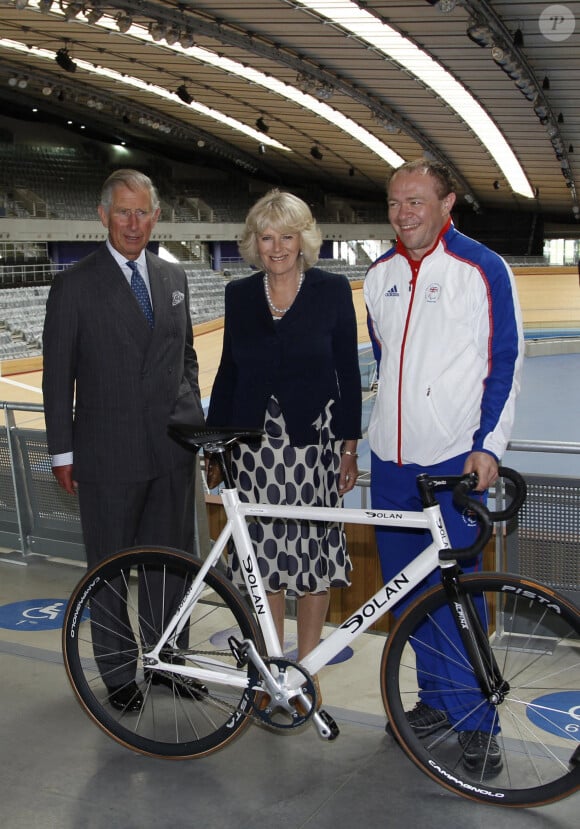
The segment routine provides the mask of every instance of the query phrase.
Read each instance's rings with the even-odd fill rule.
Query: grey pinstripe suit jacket
[[[171,419],[198,425],[204,422],[199,390],[197,357],[194,350],[187,283],[183,269],[146,252],[155,317],[155,328],[151,332],[121,270],[104,244],[86,258],[56,276],[48,297],[43,340],[44,360],[43,391],[49,453],[54,454],[74,451],[74,478],[81,481],[143,481],[165,474],[175,467],[191,460],[191,454],[168,436],[167,426]]]

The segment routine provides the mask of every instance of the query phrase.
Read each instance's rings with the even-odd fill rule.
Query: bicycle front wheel
[[[248,714],[252,711],[252,668],[240,666],[228,644],[229,637],[252,639],[260,653],[264,652],[262,634],[248,606],[237,589],[213,567],[208,571],[195,604],[184,615],[178,638],[163,650],[162,659],[176,664],[216,671],[220,676],[219,682],[203,681],[194,686],[186,676],[149,669],[143,665],[142,653],[156,644],[164,628],[182,602],[202,565],[201,561],[179,551],[153,548],[139,549],[135,548],[112,556],[87,573],[75,589],[68,603],[63,628],[63,649],[66,671],[78,699],[89,716],[110,736],[122,745],[151,756],[175,758],[191,758],[206,755],[230,742],[249,722]],[[142,696],[141,710],[116,710],[111,699],[111,688],[125,687],[136,681]]]
[[[493,656],[504,680],[490,700],[483,696],[463,648],[453,643],[446,631],[447,600],[441,585],[428,591],[400,618],[385,647],[381,665],[381,693],[393,734],[410,758],[424,772],[450,790],[474,800],[514,807],[538,806],[558,800],[580,789],[580,611],[570,602],[542,585],[507,574],[461,575],[461,584],[476,608],[484,632],[483,657],[489,661]],[[445,710],[440,723],[421,723],[423,734],[410,726],[408,715],[419,701],[438,711]]]

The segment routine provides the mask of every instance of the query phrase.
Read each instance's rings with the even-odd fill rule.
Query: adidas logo
[[[397,287],[395,283],[385,294],[386,297],[397,297],[399,296],[399,292]]]

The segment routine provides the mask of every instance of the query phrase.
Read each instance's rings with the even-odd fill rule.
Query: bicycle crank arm
[[[246,639],[241,642],[237,641],[234,637],[230,637],[229,643],[236,657],[243,665],[250,661],[258,671],[262,680],[263,686],[262,690],[270,694],[271,698],[279,706],[291,713],[294,709],[293,705],[289,702],[289,693],[281,688],[275,681],[268,667],[258,652],[252,640]]]
[[[328,741],[336,740],[340,733],[339,727],[331,716],[325,710],[321,709],[312,715],[312,719],[315,726],[320,737]]]

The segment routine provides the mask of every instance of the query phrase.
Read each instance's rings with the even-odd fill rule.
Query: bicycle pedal
[[[326,740],[331,741],[335,740],[340,735],[340,730],[337,724],[331,715],[325,709],[321,709],[313,714],[313,720],[319,734],[319,736]]]
[[[228,638],[228,644],[236,660],[239,668],[244,667],[248,664],[248,644],[238,640],[232,636]]]

